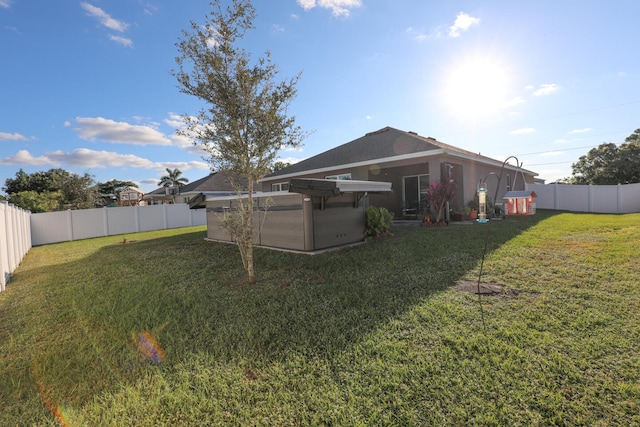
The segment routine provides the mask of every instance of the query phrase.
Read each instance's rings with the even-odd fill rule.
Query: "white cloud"
[[[102,151],[98,151],[85,148],[79,148],[70,152],[66,152],[59,150],[44,154],[55,164],[64,164],[76,167],[91,168],[122,167],[130,167],[152,169],[154,162],[144,158],[131,154],[121,154],[114,152]]]
[[[109,39],[126,47],[131,47],[134,45],[133,44],[132,40],[121,36],[111,35],[110,35]]]
[[[334,16],[348,16],[350,13],[350,9],[360,7],[362,3],[361,0],[297,0],[298,5],[307,11],[316,7],[331,9]]]
[[[439,30],[438,30],[430,35],[425,33],[425,32],[418,30],[412,27],[408,27],[405,31],[405,33],[411,37],[414,41],[421,42],[428,39],[432,39],[439,38],[440,36]]]
[[[449,37],[459,37],[461,32],[469,29],[473,25],[479,23],[479,19],[471,16],[464,12],[459,12],[453,25],[449,29]]]
[[[80,5],[87,13],[90,16],[97,18],[102,25],[110,29],[120,32],[124,32],[128,28],[129,24],[119,20],[113,18],[107,13],[100,8],[84,2]]]
[[[559,90],[560,86],[556,84],[542,84],[533,94],[533,96],[543,96],[551,94]]]
[[[140,145],[171,145],[171,140],[162,133],[152,127],[146,126],[132,125],[125,122],[118,122],[100,117],[90,118],[76,117],[76,123],[80,126],[75,129],[78,133],[80,138],[93,141],[100,140],[114,143],[118,143]]]
[[[155,14],[158,10],[158,7],[150,3],[145,4],[145,5],[143,9],[145,14],[151,16]]]
[[[275,160],[278,161],[285,163],[294,164],[306,159],[306,158],[301,159],[299,158],[291,157],[287,157],[285,158],[279,158]]]
[[[170,112],[169,114],[169,118],[165,119],[164,122],[168,125],[174,128],[178,129],[179,128],[183,128],[185,125],[185,121],[184,123],[183,117],[175,113]]]
[[[19,150],[15,155],[0,159],[0,165],[27,165],[40,166],[44,165],[51,164],[51,160],[44,156],[38,157],[34,157],[26,150]]]
[[[0,7],[3,8],[9,8],[11,4],[9,0],[0,0]]]
[[[522,129],[517,129],[511,132],[510,133],[514,135],[526,134],[535,132],[535,129],[533,128],[520,128]]]
[[[14,134],[4,132],[0,132],[0,141],[5,140],[22,141],[26,141],[30,139],[27,137],[18,133],[12,133]]]
[[[208,163],[198,161],[180,162],[156,162],[131,154],[122,154],[114,152],[104,151],[98,151],[85,148],[79,148],[69,152],[65,152],[61,150],[50,152],[36,158],[26,150],[20,150],[14,155],[0,160],[0,164],[7,165],[31,165],[35,166],[52,165],[58,167],[62,165],[66,165],[81,168],[97,168],[116,167],[139,168],[163,171],[167,168],[177,168],[184,171],[185,170],[196,169],[200,170],[209,169]]]
[[[588,132],[592,130],[591,128],[582,128],[584,129],[579,129],[573,130],[567,133],[572,134],[576,134]]]
[[[192,116],[184,117],[174,113],[169,113],[169,117],[163,121],[167,124],[177,130],[171,137],[173,144],[186,151],[194,154],[203,155],[209,155],[214,149],[211,145],[208,146],[198,139],[199,135],[203,135],[214,130],[216,126],[210,125],[204,125],[199,122],[197,117]],[[188,126],[193,126],[189,130]]]
[[[525,85],[525,90],[533,90],[534,88],[534,86],[532,85],[527,85],[526,87]]]
[[[526,102],[522,97],[516,97],[512,99],[505,102],[504,104],[504,108],[509,108],[522,104]]]

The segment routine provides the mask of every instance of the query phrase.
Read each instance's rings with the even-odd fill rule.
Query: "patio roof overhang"
[[[343,193],[383,193],[392,191],[390,182],[350,180],[314,179],[298,178],[292,178],[290,181],[289,192],[299,193],[314,196],[328,197],[337,196]]]

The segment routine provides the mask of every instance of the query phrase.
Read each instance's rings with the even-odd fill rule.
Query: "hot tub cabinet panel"
[[[261,246],[302,251],[312,251],[364,241],[365,231],[365,212],[367,205],[367,192],[379,188],[371,185],[359,188],[356,181],[343,185],[351,191],[340,191],[336,184],[321,182],[327,180],[305,180],[304,184],[295,191],[306,191],[313,194],[276,192],[270,193],[260,193],[254,197],[254,210],[253,217],[254,227],[253,240],[254,244]],[[231,235],[221,227],[221,217],[224,211],[233,211],[237,203],[237,197],[220,197],[207,200],[207,238],[216,241],[233,242]],[[380,191],[391,191],[389,183],[380,183]],[[317,184],[322,184],[320,190]]]

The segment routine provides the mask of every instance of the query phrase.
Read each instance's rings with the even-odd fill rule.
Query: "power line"
[[[532,164],[528,164],[527,167],[534,166],[542,166],[549,165],[562,164],[575,163],[572,161],[566,161],[562,162],[552,162],[544,163]]]
[[[594,145],[592,146],[577,147],[571,148],[559,149],[555,149],[537,152],[528,153],[516,154],[519,156],[525,156],[532,155],[543,154],[551,152],[558,152],[576,150],[581,149],[594,148],[598,147],[598,145]]]

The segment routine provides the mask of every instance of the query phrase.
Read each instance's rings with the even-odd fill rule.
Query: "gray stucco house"
[[[290,178],[301,178],[345,179],[390,182],[394,191],[386,194],[371,194],[369,204],[387,208],[397,217],[402,217],[408,212],[416,212],[428,186],[435,181],[445,182],[454,181],[458,188],[450,206],[455,210],[461,211],[475,196],[478,183],[483,180],[487,183],[489,196],[494,197],[503,162],[446,144],[431,137],[425,137],[413,132],[402,131],[391,127],[386,127],[339,146],[268,175],[261,181],[262,191],[288,191]],[[525,190],[525,183],[534,183],[537,173],[506,163],[497,199],[499,203],[506,191]]]

